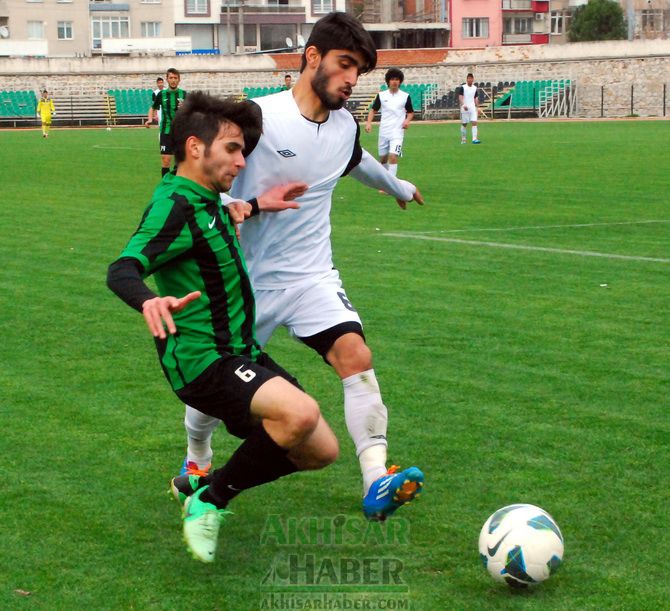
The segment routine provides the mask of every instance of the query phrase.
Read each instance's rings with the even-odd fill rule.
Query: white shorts
[[[389,138],[381,136],[380,135],[378,143],[378,153],[380,157],[385,156],[389,154],[393,154],[399,157],[402,157],[402,151],[403,137],[397,137]]]
[[[476,106],[474,107],[469,107],[468,110],[464,110],[461,107],[461,123],[465,124],[469,122],[477,122],[478,110]]]
[[[295,288],[263,290],[254,290],[256,305],[256,337],[261,346],[266,345],[277,326],[285,326],[291,335],[298,338],[309,337],[342,323],[351,322],[361,324],[360,318],[354,307],[348,299],[344,290],[337,270],[332,270],[326,275],[312,282]]]

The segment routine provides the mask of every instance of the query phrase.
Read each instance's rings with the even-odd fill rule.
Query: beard
[[[316,73],[312,81],[312,87],[324,106],[329,110],[337,110],[342,108],[347,100],[340,97],[329,94],[327,90],[329,78],[329,75],[321,65],[317,69]]]

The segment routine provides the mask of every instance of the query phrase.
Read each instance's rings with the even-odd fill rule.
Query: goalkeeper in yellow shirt
[[[40,99],[37,105],[37,114],[41,118],[43,138],[48,138],[52,117],[55,113],[55,107],[52,99],[48,95],[48,91],[44,90]]]

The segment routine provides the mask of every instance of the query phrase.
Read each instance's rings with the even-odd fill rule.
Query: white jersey
[[[376,111],[381,110],[381,119],[380,123],[379,136],[388,139],[403,138],[404,132],[402,125],[406,118],[407,113],[414,112],[412,105],[410,96],[405,91],[399,90],[394,94],[389,90],[384,90],[379,92],[372,105],[372,109]]]
[[[158,125],[160,126],[162,114],[162,111],[160,107],[155,113],[157,118]],[[162,90],[157,88],[153,91],[152,104],[155,99],[155,97],[159,95]]]
[[[241,241],[252,283],[257,290],[283,288],[309,281],[316,275],[326,274],[333,268],[330,238],[330,214],[332,193],[339,178],[360,161],[362,153],[358,139],[358,123],[346,109],[331,111],[327,120],[322,123],[313,122],[302,116],[294,100],[292,90],[254,99],[261,108],[263,116],[263,132],[258,143],[246,160],[247,164],[235,179],[230,194],[233,198],[248,200],[277,185],[300,180],[310,185],[307,192],[297,200],[301,208],[272,213],[262,213],[246,220],[241,227]]]
[[[478,87],[474,84],[470,86],[465,83],[459,88],[459,94],[463,95],[463,102],[462,106],[466,106],[470,110],[476,107],[476,100]]]

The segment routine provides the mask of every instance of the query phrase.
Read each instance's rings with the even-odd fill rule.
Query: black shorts
[[[165,155],[174,155],[174,143],[172,134],[161,133],[159,141],[160,145],[160,154]]]
[[[264,383],[273,378],[279,376],[285,379],[298,388],[302,389],[298,381],[270,358],[266,353],[262,353],[259,359],[255,362],[244,356],[227,355],[213,362],[200,376],[175,393],[183,402],[204,413],[222,420],[230,433],[241,438],[246,438],[257,424],[250,411],[250,404],[255,393]]]

